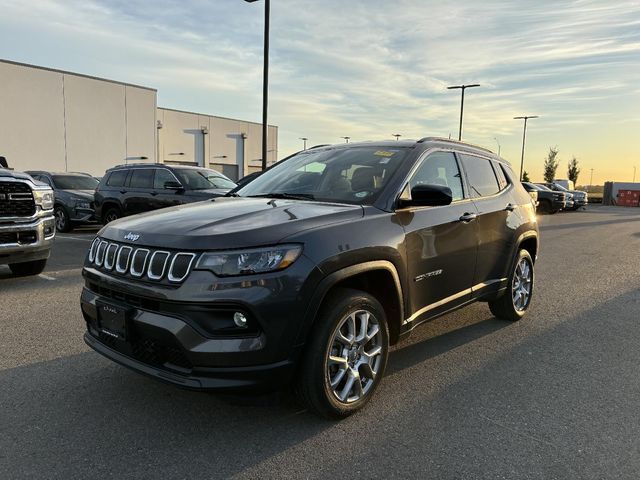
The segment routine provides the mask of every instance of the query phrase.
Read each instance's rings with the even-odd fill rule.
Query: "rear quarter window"
[[[462,160],[469,184],[471,192],[471,196],[476,198],[481,197],[494,195],[501,190],[496,174],[489,159],[465,154],[459,154]]]
[[[112,172],[109,176],[107,180],[106,185],[112,187],[120,187],[124,186],[126,178],[128,172],[125,170],[117,170]]]

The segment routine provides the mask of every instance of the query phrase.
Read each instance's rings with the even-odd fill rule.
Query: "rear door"
[[[410,289],[410,320],[420,320],[469,300],[475,267],[477,248],[477,223],[474,218],[476,210],[474,205],[465,191],[460,168],[454,154],[448,151],[435,151],[424,158],[409,181],[409,188],[422,184],[432,184],[448,186],[453,193],[453,203],[447,206],[429,207],[411,207],[397,211],[397,217],[405,230],[405,243],[407,259],[408,284]]]
[[[132,170],[128,180],[129,184],[123,199],[123,206],[125,215],[135,214],[149,211],[154,209],[154,201],[152,196],[154,180],[154,168],[137,168]]]
[[[473,284],[479,290],[502,280],[509,262],[508,256],[515,233],[515,227],[521,223],[516,221],[510,222],[511,215],[517,215],[516,205],[512,205],[510,201],[512,188],[501,169],[500,165],[487,158],[466,153],[457,153],[462,163],[468,182],[471,196],[478,210],[478,257],[475,270]]]

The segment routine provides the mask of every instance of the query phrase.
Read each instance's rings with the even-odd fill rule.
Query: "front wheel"
[[[310,334],[299,376],[297,386],[298,393],[308,408],[321,416],[334,419],[346,417],[362,408],[372,396],[384,373],[387,361],[389,346],[389,337],[387,319],[383,308],[375,298],[364,292],[348,289],[335,292],[326,299],[318,319]]]
[[[496,317],[507,320],[514,321],[520,320],[524,316],[530,305],[533,292],[534,282],[534,266],[532,258],[527,250],[522,249],[517,256],[514,267],[508,281],[508,286],[504,294],[499,298],[488,303],[491,311]]]
[[[110,207],[105,212],[102,220],[105,225],[118,219],[122,217],[121,212],[118,208],[114,207]]]
[[[56,230],[60,232],[67,232],[71,230],[71,223],[68,215],[65,210],[63,206],[56,206],[54,211]]]

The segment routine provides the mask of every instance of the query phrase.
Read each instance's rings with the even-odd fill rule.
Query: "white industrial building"
[[[155,89],[58,70],[8,61],[0,60],[0,156],[6,157],[10,166],[16,170],[80,171],[99,176],[107,169],[118,164],[140,162],[197,165],[213,168],[235,180],[261,168],[261,124],[197,113],[157,107],[157,93]],[[277,161],[277,126],[269,126],[267,164]]]

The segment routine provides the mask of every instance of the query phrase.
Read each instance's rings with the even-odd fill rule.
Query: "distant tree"
[[[574,155],[571,160],[568,164],[568,170],[567,174],[569,180],[573,181],[573,182],[576,186],[577,184],[578,177],[580,173],[580,169],[578,167],[578,161],[577,159]]]
[[[557,169],[559,165],[559,160],[557,159],[558,151],[558,147],[550,147],[549,152],[544,164],[544,178],[545,182],[550,183],[554,181]]]
[[[531,182],[530,178],[529,177],[527,172],[525,171],[523,172],[522,181],[525,182]]]

